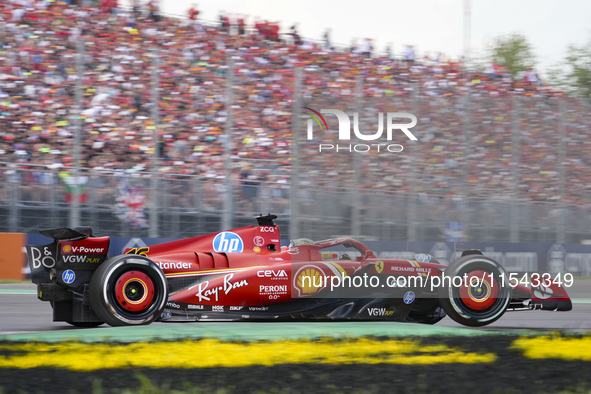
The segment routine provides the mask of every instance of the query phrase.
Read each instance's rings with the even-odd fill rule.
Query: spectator
[[[219,21],[220,19],[220,27],[221,31],[229,34],[230,32],[231,25],[230,24],[230,20],[228,16],[222,11],[221,13],[220,11]]]
[[[539,82],[538,76],[536,72],[533,68],[530,67],[526,69],[525,76],[526,81],[530,84],[536,86],[540,83]]]
[[[241,207],[243,212],[253,212],[256,199],[259,182],[256,175],[253,174],[252,170],[252,166],[250,163],[245,165],[242,169],[239,177],[241,181],[242,185],[243,202],[243,206]]]
[[[201,11],[197,10],[197,4],[192,4],[191,8],[188,11],[188,17],[190,21],[194,23],[198,18],[198,16],[200,12]]]
[[[160,13],[159,7],[158,0],[149,0],[148,5],[148,9],[150,17],[155,23],[159,22],[161,18]]]
[[[357,53],[358,48],[357,47],[357,40],[358,39],[354,38],[351,40],[351,44],[349,48],[349,52],[352,53]]]
[[[141,17],[141,6],[140,8],[139,0],[131,0],[132,11],[135,18],[135,20],[139,20]]]
[[[118,8],[118,0],[101,0],[101,6],[103,10],[103,12],[116,15]]]
[[[238,34],[242,36],[246,34],[246,29],[245,20],[243,16],[240,16],[237,20]]]
[[[360,49],[359,48],[360,52],[364,58],[371,58],[371,54],[373,49],[372,41],[370,38],[366,38]]]
[[[392,42],[388,42],[386,45],[385,50],[386,58],[389,60],[393,60],[392,53]]]
[[[330,35],[331,29],[329,28],[327,28],[323,36],[324,46],[327,49],[329,49],[331,44],[330,43]]]
[[[409,69],[414,65],[415,58],[415,54],[414,47],[411,45],[407,45],[405,50],[404,53],[405,60]]]

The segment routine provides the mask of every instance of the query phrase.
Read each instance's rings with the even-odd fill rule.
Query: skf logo
[[[375,263],[375,266],[377,273],[381,273],[383,270],[384,266],[384,262],[383,261],[379,261]]]
[[[232,232],[222,232],[217,234],[213,241],[213,247],[214,251],[221,253],[238,253],[243,252],[244,244],[240,236]]]
[[[313,131],[314,120],[319,125],[321,130],[328,132],[328,126],[326,121],[322,114],[330,114],[336,116],[339,124],[338,139],[344,141],[351,141],[351,121],[349,116],[345,112],[335,109],[321,109],[320,112],[308,107],[304,107],[311,113],[305,113],[311,117],[307,122],[307,140],[314,140]],[[417,119],[415,115],[404,112],[390,112],[386,114],[386,140],[391,141],[393,137],[393,130],[401,130],[411,141],[419,141],[409,129],[417,125]],[[334,150],[338,152],[346,151],[351,152],[368,152],[374,150],[378,152],[386,150],[393,153],[400,152],[403,150],[402,145],[396,144],[365,144],[345,145],[319,144],[319,152]],[[378,119],[378,130],[372,134],[363,134],[359,129],[359,113],[353,113],[353,131],[356,138],[363,141],[376,141],[382,137],[384,130],[384,114],[379,112]],[[403,119],[401,118],[410,119],[411,123],[394,123],[394,119]]]

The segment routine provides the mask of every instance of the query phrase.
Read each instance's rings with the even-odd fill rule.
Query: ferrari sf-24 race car
[[[54,241],[46,245],[28,245],[27,250],[32,279],[38,286],[38,299],[52,303],[54,321],[64,321],[76,326],[91,327],[106,323],[112,326],[149,324],[155,321],[328,320],[385,320],[435,324],[447,315],[459,323],[469,326],[483,326],[496,321],[508,310],[572,310],[571,301],[560,283],[545,281],[527,287],[514,281],[499,263],[476,250],[464,251],[463,255],[445,267],[427,254],[417,255],[415,260],[381,259],[359,241],[347,237],[314,242],[307,239],[292,240],[289,246],[280,246],[280,231],[272,215],[260,215],[257,225],[128,250],[122,255],[108,257],[110,238],[94,236],[90,227],[63,228],[39,231]]]

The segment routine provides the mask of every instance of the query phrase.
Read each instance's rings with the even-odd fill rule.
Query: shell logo
[[[326,285],[326,279],[324,274],[318,267],[314,266],[306,266],[300,269],[296,275],[294,286],[298,291],[300,296],[305,295],[309,295],[314,294],[318,292],[323,289]]]
[[[69,253],[71,250],[71,246],[69,245],[64,245],[63,248],[63,252],[65,253]]]

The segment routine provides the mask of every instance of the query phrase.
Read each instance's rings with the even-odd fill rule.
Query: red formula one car
[[[481,326],[494,322],[508,310],[571,310],[571,301],[560,284],[542,278],[531,288],[515,283],[500,264],[475,250],[467,251],[448,266],[441,265],[427,254],[417,255],[416,260],[389,260],[377,258],[373,252],[356,240],[344,238],[315,242],[305,239],[293,240],[289,247],[280,245],[280,229],[274,224],[275,215],[257,216],[258,225],[245,227],[126,251],[123,255],[108,257],[109,237],[95,237],[89,227],[52,229],[40,233],[54,240],[51,244],[26,246],[33,282],[38,284],[38,298],[52,303],[54,321],[65,321],[73,325],[91,327],[106,323],[113,326],[148,324],[155,321],[250,320],[388,320],[434,324],[447,315],[459,323],[470,326]]]

